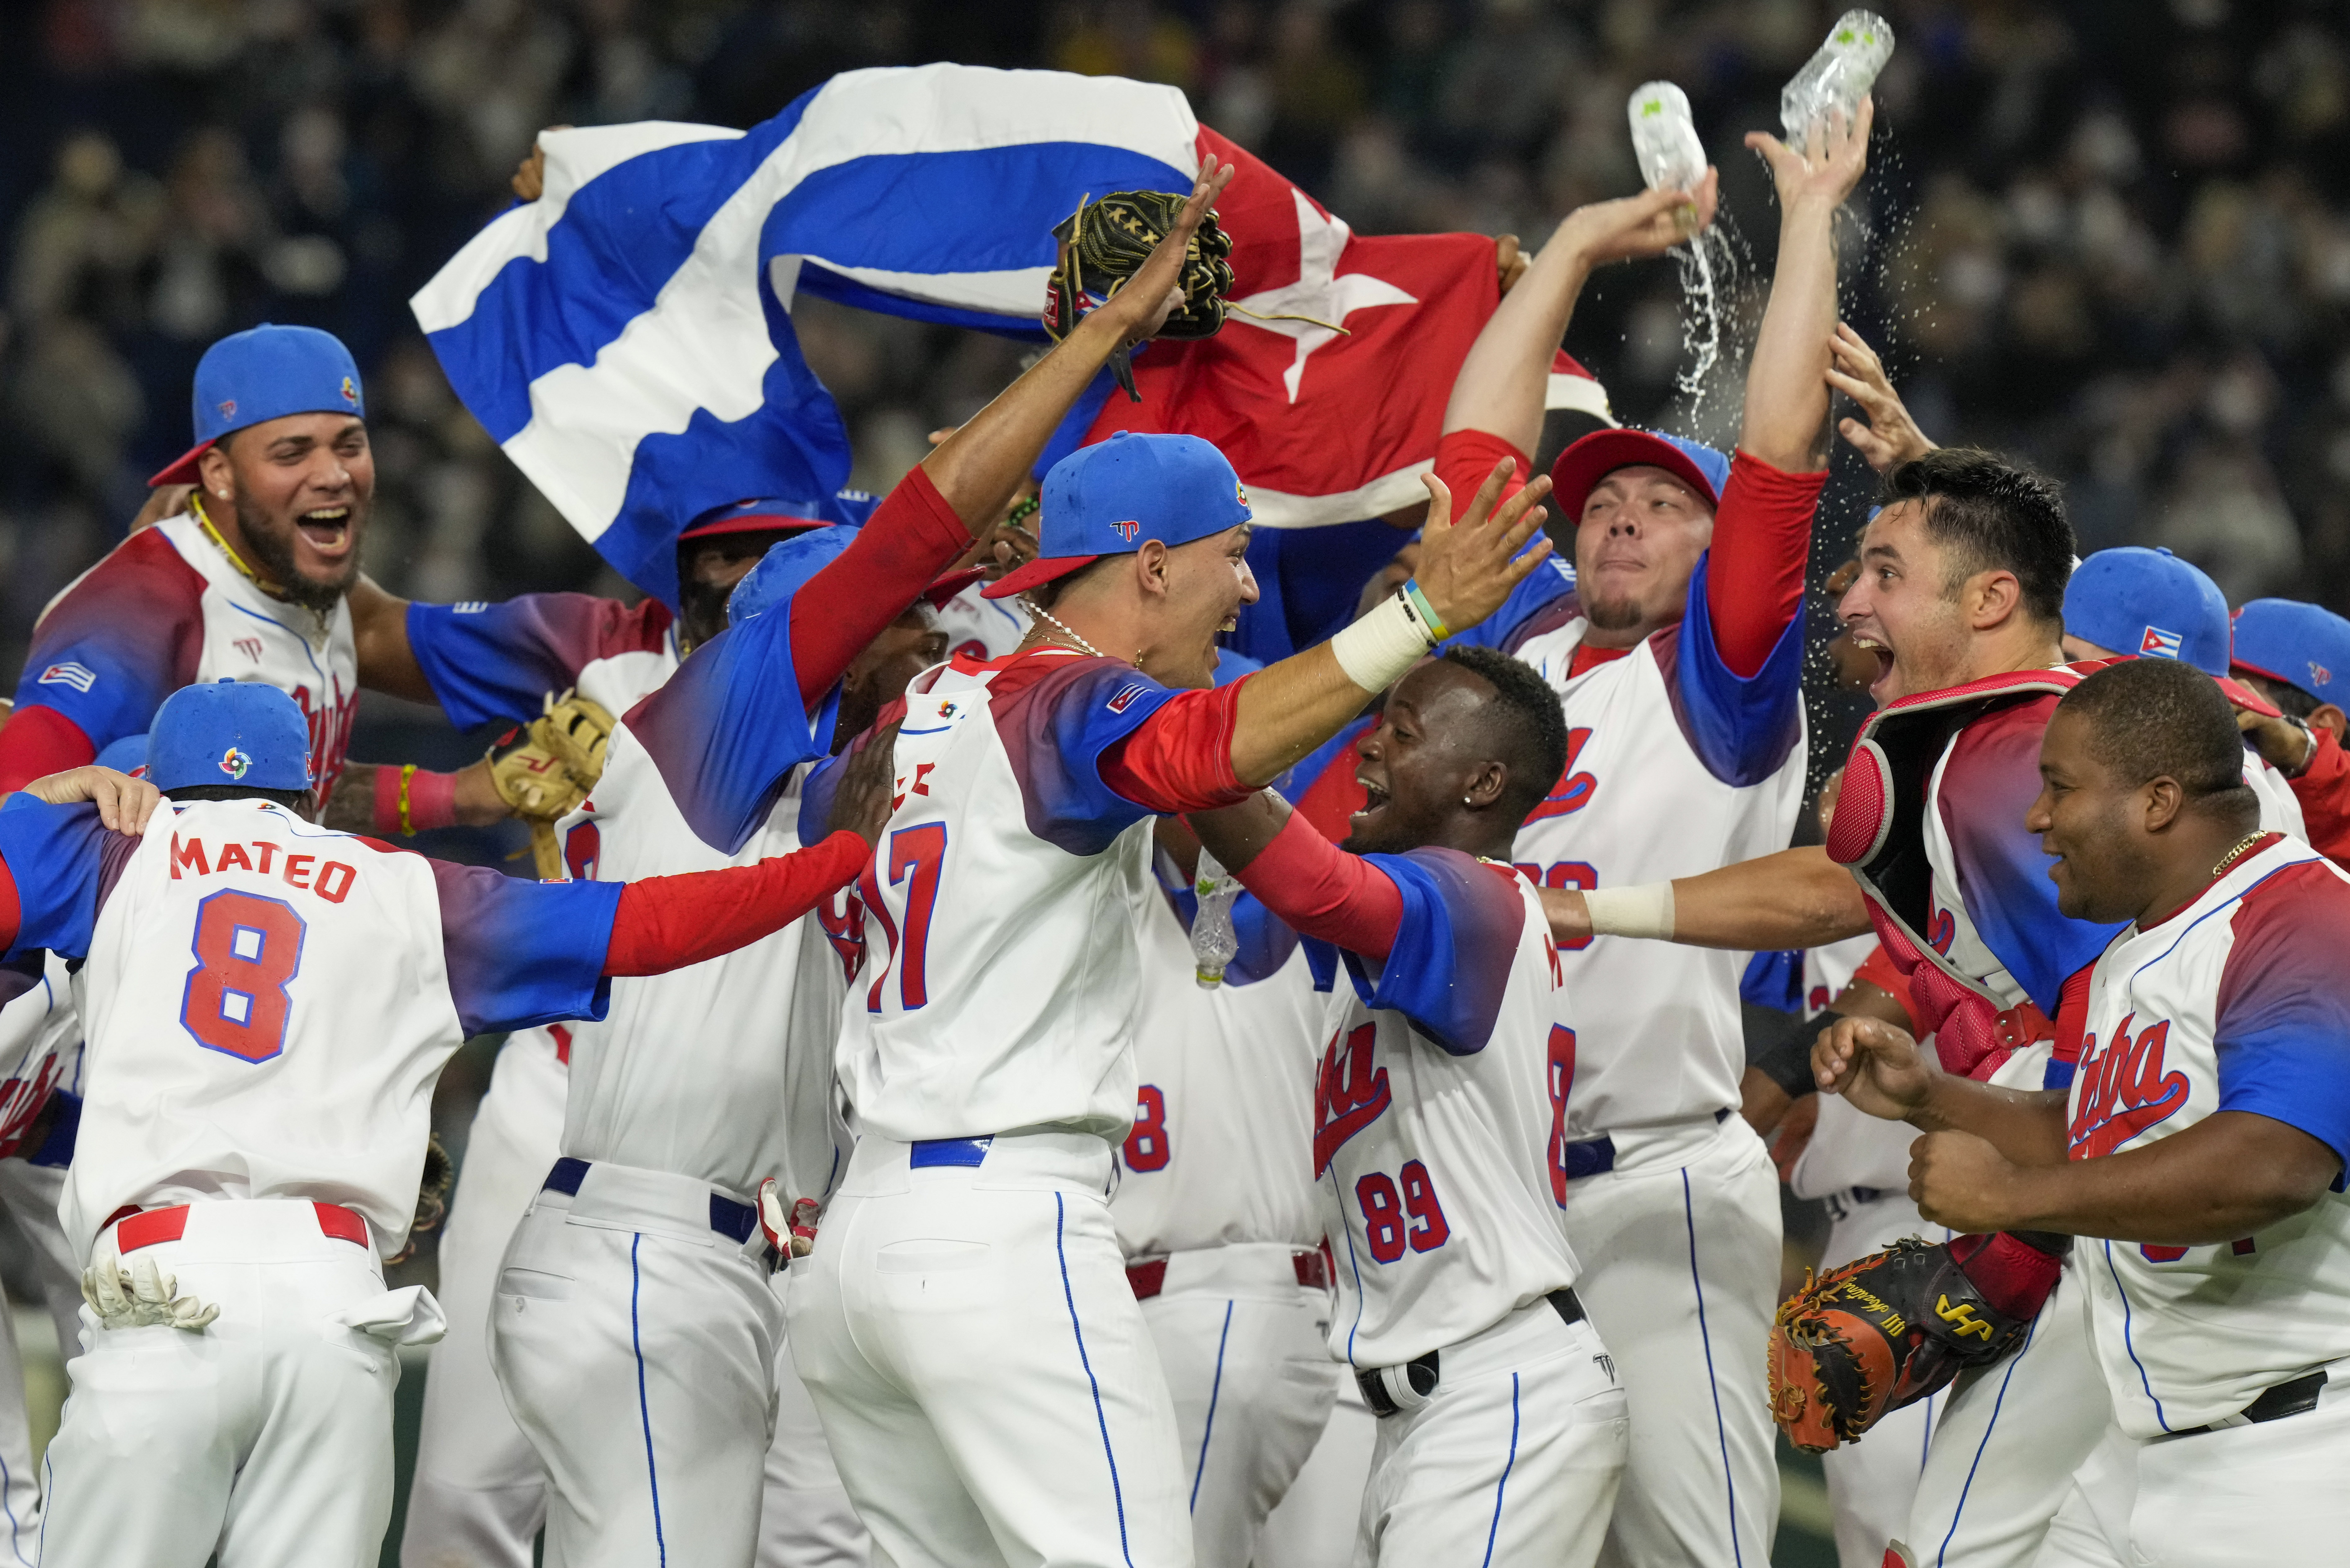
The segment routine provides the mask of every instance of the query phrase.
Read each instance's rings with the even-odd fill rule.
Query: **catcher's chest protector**
[[[1937,808],[1933,777],[1953,738],[1969,725],[2002,708],[2068,691],[2085,676],[2073,669],[2056,669],[1998,674],[1969,684],[1898,701],[1871,716],[1855,742],[1826,847],[1831,858],[1854,869],[1887,954],[1909,977],[1924,1024],[1935,1030],[1944,1066],[1964,1073],[2018,1042],[2004,1038],[2000,1020],[2009,1003],[1950,960],[1932,938],[1934,869],[1929,849],[1929,814]]]

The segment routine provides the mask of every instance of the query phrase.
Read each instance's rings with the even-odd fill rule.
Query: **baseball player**
[[[868,959],[844,1007],[839,1071],[860,1137],[806,1272],[790,1286],[790,1345],[816,1399],[842,1475],[880,1551],[900,1564],[1018,1561],[1151,1564],[1191,1562],[1186,1479],[1171,1409],[1104,1199],[1138,1104],[1130,1032],[1141,976],[1135,926],[1150,898],[1149,816],[1235,803],[1331,736],[1451,628],[1474,625],[1546,555],[1544,545],[1513,559],[1539,524],[1540,483],[1499,506],[1496,473],[1456,529],[1437,481],[1417,579],[1328,643],[1212,691],[1216,633],[1254,593],[1245,563],[1250,508],[1228,462],[1196,437],[1119,435],[1062,459],[1045,482],[1040,557],[991,587],[993,597],[1031,591],[1036,629],[1009,660],[951,662],[910,686],[894,755],[901,792],[887,844],[862,882]]]
[[[1783,213],[1777,269],[1748,379],[1737,461],[1693,443],[1635,430],[1601,431],[1569,446],[1552,470],[1562,528],[1574,526],[1574,585],[1537,575],[1478,637],[1534,665],[1560,693],[1572,742],[1565,775],[1523,828],[1514,857],[1546,888],[1614,888],[1699,872],[1784,846],[1794,826],[1805,776],[1800,620],[1811,521],[1824,481],[1830,340],[1835,325],[1833,217],[1864,171],[1869,109],[1856,126],[1804,153],[1750,136],[1772,164]],[[1741,957],[1584,939],[1561,945],[1578,1021],[1577,1085],[1570,1105],[1568,1232],[1587,1272],[1580,1289],[1621,1370],[1633,1409],[1632,1458],[1611,1527],[1611,1559],[1637,1565],[1765,1561],[1777,1518],[1777,1474],[1764,1388],[1762,1347],[1777,1291],[1781,1241],[1776,1176],[1758,1137],[1736,1116],[1744,1055],[1738,993]],[[1691,199],[1656,192],[1572,213],[1481,334],[1454,383],[1437,472],[1528,461],[1550,357],[1591,265],[1680,239],[1675,211]],[[1709,215],[1711,177],[1693,216]]]
[[[775,1358],[783,1353],[783,1309],[748,1231],[713,1250],[709,1234],[719,1215],[743,1225],[764,1183],[779,1188],[778,1210],[821,1202],[837,1182],[847,1139],[835,1106],[833,1050],[848,976],[823,921],[807,921],[761,947],[686,976],[618,988],[610,1017],[576,1031],[562,1151],[506,1251],[494,1297],[490,1355],[502,1389],[547,1472],[549,1546],[570,1563],[750,1563],[762,1530],[761,1476],[775,1421]],[[1124,293],[910,472],[847,548],[847,528],[820,530],[775,548],[731,592],[731,630],[701,648],[619,722],[593,794],[557,828],[577,875],[601,879],[739,861],[798,833],[805,763],[824,751],[775,743],[812,722],[828,742],[839,710],[866,698],[851,722],[869,722],[879,685],[834,693],[839,675],[993,523],[1061,419],[1112,352],[1157,330],[1189,230],[1181,231]],[[1211,192],[1203,184],[1190,218],[1195,223]]]
[[[2113,1406],[2114,1422],[2075,1472],[2035,1562],[2056,1568],[2320,1561],[2339,1549],[2350,1511],[2334,1477],[2345,1418],[2331,1374],[2350,1353],[2342,1300],[2350,1288],[2350,1210],[2338,1192],[2350,1132],[2340,1044],[2350,1025],[2350,998],[2332,938],[2350,914],[2350,878],[2306,846],[2260,827],[2258,805],[2242,782],[2234,716],[2210,683],[2167,663],[2140,659],[2100,670],[2068,691],[2044,732],[2031,827],[2043,836],[2063,909],[2086,922],[2125,922],[2093,970],[2078,1071],[2064,1091],[2005,1093],[1929,1068],[1907,1036],[1874,1022],[1837,1025],[1814,1050],[1822,1085],[1877,1115],[1904,1116],[1923,1132],[1912,1159],[1912,1189],[1927,1216],[1960,1229],[2046,1228],[2079,1235],[2092,1345]]]
[[[182,686],[226,678],[264,682],[287,693],[307,715],[322,801],[342,772],[358,697],[358,655],[346,593],[355,584],[375,481],[359,378],[347,348],[317,328],[264,325],[215,342],[200,360],[193,384],[194,447],[150,482],[156,486],[190,484],[185,511],[133,535],[52,601],[38,623],[6,728],[0,732],[0,790],[16,788],[31,778],[91,762],[112,741],[145,732],[161,701]]]
[[[1217,972],[1195,949],[1197,842],[1178,818],[1159,819],[1157,869],[1166,898],[1147,904],[1139,934],[1143,958],[1135,1054],[1139,1085],[1134,1127],[1121,1147],[1120,1179],[1110,1206],[1128,1273],[1169,1384],[1189,1480],[1186,1501],[1198,1563],[1247,1568],[1269,1513],[1286,1495],[1328,1424],[1340,1379],[1326,1345],[1331,1285],[1306,1138],[1323,1008],[1295,933],[1243,892],[1229,907],[1237,951]],[[1218,685],[1262,667],[1228,650],[1219,656]],[[1318,774],[1326,744],[1289,776]],[[1350,1533],[1355,1501],[1348,1498],[1343,1521]]]
[[[2350,668],[2350,622],[2319,606],[2291,600],[2272,598],[2251,601],[2235,613],[2232,625],[2231,674],[2274,702],[2282,711],[2274,720],[2241,711],[2238,719],[2251,743],[2292,783],[2314,846],[2340,864],[2350,859],[2350,760],[2346,760],[2340,742],[2350,722],[2334,698],[2339,671]]]
[[[432,1080],[466,1034],[602,1012],[612,976],[658,972],[731,950],[796,918],[855,868],[859,837],[845,833],[804,854],[725,873],[615,888],[528,883],[425,859],[308,823],[311,731],[290,698],[255,682],[184,688],[159,707],[150,739],[150,780],[173,798],[145,819],[154,791],[95,768],[49,778],[0,812],[9,946],[87,959],[88,1094],[62,1208],[67,1232],[86,1264],[84,1350],[46,1476],[45,1561],[73,1563],[365,1563],[378,1554],[392,1490],[390,1409],[398,1345],[438,1337],[442,1314],[420,1286],[385,1293],[379,1257],[399,1250],[415,1207]],[[840,807],[869,826],[869,780],[844,783]]]
[[[1328,1033],[1313,1122],[1313,1156],[1323,1220],[1337,1254],[1338,1299],[1329,1334],[1381,1422],[1355,1550],[1358,1564],[1450,1561],[1594,1563],[1625,1464],[1629,1422],[1613,1364],[1575,1295],[1577,1263],[1560,1222],[1570,1186],[1563,1158],[1577,1046],[1558,961],[1531,883],[1505,861],[1514,833],[1565,767],[1567,740],[1554,692],[1528,667],[1485,649],[1460,648],[1405,677],[1358,747],[1367,799],[1341,853],[1274,795],[1194,819],[1205,843],[1288,923],[1340,950],[1347,974],[1322,1022]]]

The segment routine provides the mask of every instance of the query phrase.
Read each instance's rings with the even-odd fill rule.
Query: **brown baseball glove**
[[[1173,229],[1188,197],[1152,190],[1112,193],[1087,202],[1053,230],[1059,245],[1057,263],[1048,281],[1043,326],[1055,341],[1064,338],[1084,315],[1112,296],[1139,272],[1161,240]],[[1222,327],[1234,275],[1228,260],[1232,242],[1211,211],[1204,214],[1186,250],[1180,278],[1184,301],[1155,335],[1174,340],[1212,337]],[[1132,400],[1139,401],[1127,349],[1120,349],[1109,358],[1113,374]]]
[[[1885,1415],[1947,1386],[1960,1371],[1989,1365],[2015,1349],[2054,1282],[2064,1238],[2002,1234],[1931,1244],[1914,1237],[1813,1279],[1779,1308],[1770,1339],[1768,1367],[1773,1417],[1796,1448],[1818,1453],[1857,1439]]]
[[[558,878],[564,872],[553,825],[584,801],[599,780],[614,720],[600,705],[572,691],[548,697],[543,715],[502,734],[486,754],[494,787],[515,815],[529,824],[537,873],[542,879]]]

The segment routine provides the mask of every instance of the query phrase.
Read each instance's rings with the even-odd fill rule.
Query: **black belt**
[[[2328,1371],[2321,1369],[2270,1387],[2240,1412],[2243,1423],[2261,1424],[2304,1413],[2315,1407],[2328,1381]],[[2205,1434],[2231,1428],[2235,1422],[2220,1422],[2181,1430],[2168,1436],[2177,1437]]]
[[[1389,1394],[1381,1379],[1382,1369],[1359,1369],[1355,1375],[1363,1397],[1377,1416],[1383,1417],[1399,1413],[1402,1408]],[[1438,1385],[1440,1351],[1432,1350],[1405,1365],[1405,1374],[1411,1389],[1423,1397],[1432,1393]],[[1571,1287],[1551,1293],[1545,1297],[1565,1325],[1585,1321],[1585,1309]]]

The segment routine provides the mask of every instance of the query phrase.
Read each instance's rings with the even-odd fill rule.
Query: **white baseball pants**
[[[380,1552],[393,1490],[392,1397],[398,1379],[397,1341],[424,1342],[438,1331],[438,1308],[420,1288],[386,1293],[374,1250],[323,1232],[317,1205],[305,1201],[224,1199],[190,1205],[183,1236],[132,1251],[177,1277],[178,1290],[220,1307],[220,1317],[201,1332],[157,1326],[107,1331],[85,1310],[85,1352],[68,1366],[73,1387],[44,1465],[47,1511],[41,1562],[50,1568],[200,1568],[215,1554],[220,1568],[372,1568]],[[114,1252],[117,1231],[109,1227],[98,1242],[101,1257]]]
[[[69,1360],[79,1353],[79,1277],[57,1211],[66,1170],[61,1167],[35,1167],[21,1158],[0,1159],[0,1205],[23,1239],[57,1334],[60,1355]],[[40,1515],[39,1486],[32,1458],[30,1428],[22,1356],[12,1314],[0,1303],[0,1563],[30,1568],[38,1559]]]
[[[1104,1193],[1113,1172],[1110,1145],[1089,1135],[1041,1133],[917,1146],[863,1137],[808,1258],[792,1268],[788,1297],[791,1352],[817,1407],[843,1480],[873,1536],[876,1558],[906,1568],[1049,1563],[1063,1568],[1186,1568],[1193,1560],[1186,1498],[1189,1479],[1159,1357],[1125,1272]]]
[[[2350,1547],[2350,1490],[2343,1482],[2344,1460],[2350,1453],[2350,1384],[2338,1365],[2317,1409],[2257,1425],[2144,1441],[2110,1428],[2077,1473],[2034,1561],[2041,1568],[2259,1568],[2341,1562]]]
[[[788,1344],[779,1344],[773,1366],[775,1403],[774,1433],[765,1455],[756,1561],[757,1568],[865,1568],[870,1554],[869,1535],[850,1501],[834,1462],[814,1403],[793,1362]],[[780,1314],[788,1300],[788,1275],[777,1275],[774,1282]]]
[[[1341,1369],[1336,1401],[1312,1453],[1259,1534],[1253,1568],[1348,1568],[1377,1440],[1378,1418],[1364,1402],[1351,1375]]]
[[[1776,1174],[1762,1143],[1734,1113],[1719,1124],[1711,1119],[1615,1134],[1616,1168],[1571,1182],[1564,1215],[1568,1238],[1584,1271],[1575,1288],[1616,1365],[1630,1405],[1629,1462],[1600,1560],[1611,1568],[1766,1568],[1778,1517],[1779,1488],[1765,1369],[1766,1342],[1779,1288],[1782,1235]]]
[[[1629,1426],[1626,1394],[1598,1334],[1587,1321],[1567,1325],[1546,1300],[1518,1310],[1491,1329],[1439,1353],[1439,1382],[1422,1407],[1379,1418],[1372,1469],[1363,1500],[1354,1560],[1358,1568],[1458,1564],[1486,1568],[1586,1568],[1596,1560],[1627,1464]]]
[[[1905,1538],[1935,1418],[1946,1402],[1947,1390],[1888,1414],[1858,1441],[1830,1450],[1821,1457],[1832,1509],[1839,1568],[1881,1568],[1888,1542]],[[1905,1189],[1881,1189],[1867,1197],[1856,1189],[1831,1195],[1826,1200],[1833,1221],[1821,1262],[1822,1272],[1888,1247],[1898,1239],[1916,1235],[1933,1242],[1950,1240],[1951,1231],[1924,1220]]]
[[[2071,1486],[2071,1478],[2095,1448],[2112,1419],[2111,1399],[2087,1337],[2086,1297],[2070,1263],[2017,1352],[1978,1372],[1962,1376],[1944,1397],[1902,1542],[1917,1568],[2028,1568]]]
[[[439,1295],[451,1324],[427,1367],[419,1446],[400,1548],[400,1568],[531,1568],[533,1542],[546,1514],[545,1469],[510,1412],[491,1368],[489,1343],[494,1283],[512,1238],[559,1152],[569,1076],[545,1030],[515,1033],[497,1055],[489,1089],[475,1113],[439,1248]]]
[[[1342,1369],[1326,1349],[1329,1293],[1298,1283],[1295,1246],[1284,1244],[1233,1244],[1172,1254],[1164,1259],[1164,1283],[1140,1305],[1164,1371],[1175,1411],[1196,1560],[1201,1568],[1247,1568],[1267,1516],[1292,1486],[1329,1418]]]
[[[748,1242],[712,1230],[713,1199],[739,1206],[742,1200],[688,1177],[599,1162],[587,1166],[575,1193],[542,1189],[515,1232],[496,1282],[490,1358],[511,1410],[545,1466],[549,1484],[545,1561],[554,1568],[750,1568],[758,1537],[763,1473],[774,1417],[773,1361],[780,1346],[781,1308],[753,1248],[764,1246],[754,1225]]]

